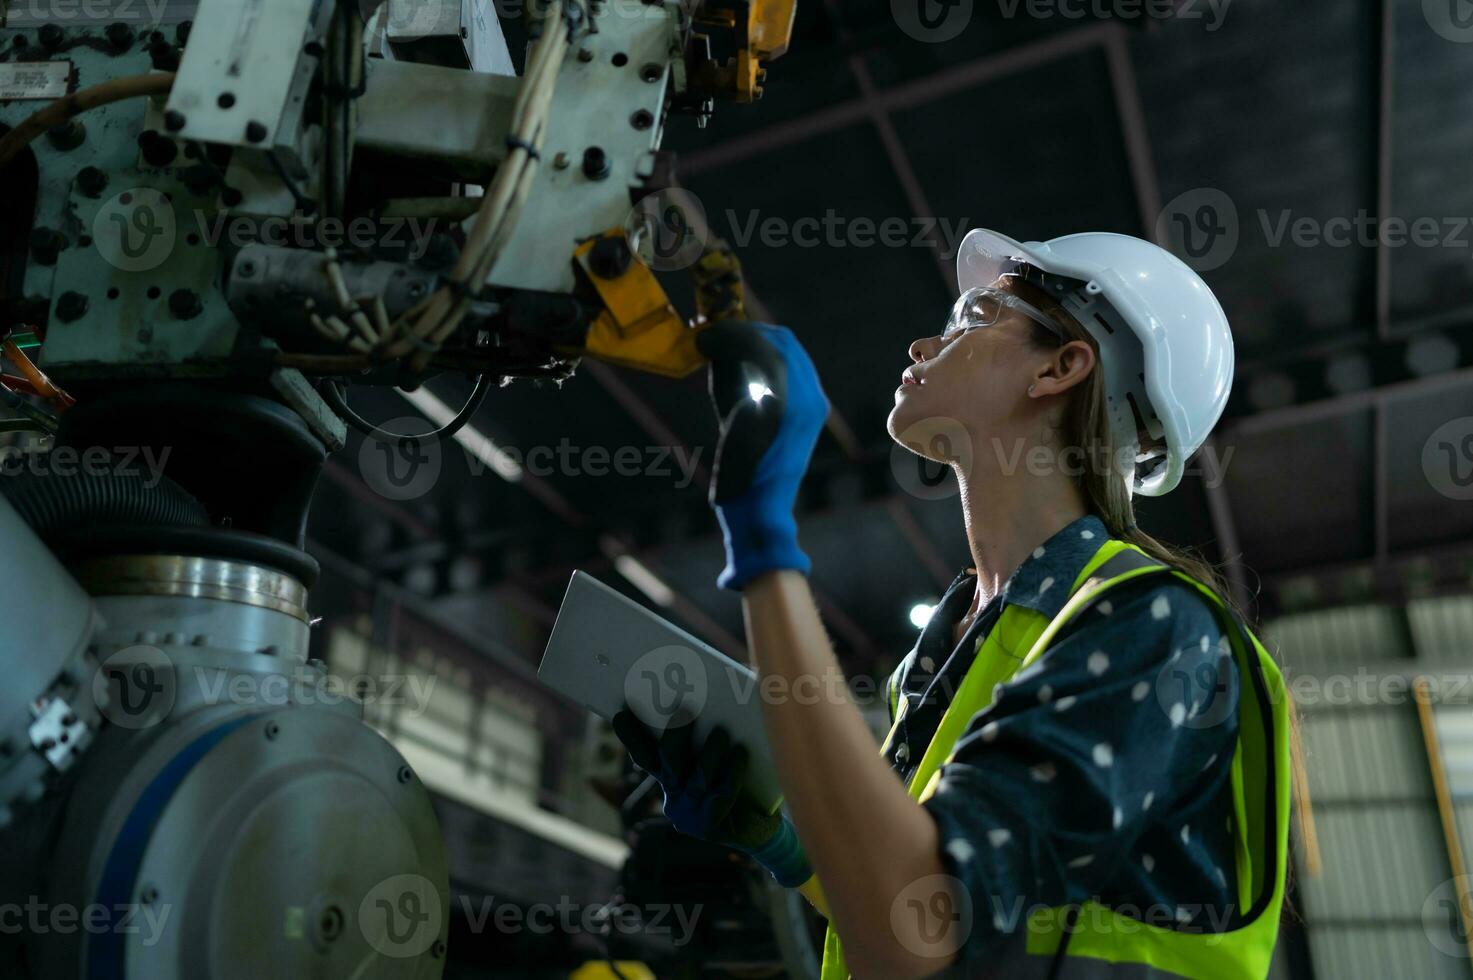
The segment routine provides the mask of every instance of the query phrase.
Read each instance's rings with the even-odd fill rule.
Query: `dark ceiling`
[[[1472,234],[1473,39],[1435,28],[1420,0],[1288,4],[1259,0],[1178,3],[1175,19],[1065,15],[1116,3],[957,0],[936,10],[971,11],[965,31],[943,43],[916,41],[899,28],[891,3],[806,0],[789,54],[771,66],[765,98],[756,106],[721,105],[705,130],[678,116],[666,128],[682,183],[698,196],[714,229],[738,245],[751,289],[774,321],[792,326],[812,352],[836,411],[799,504],[803,543],[816,560],[813,580],[840,652],[853,663],[893,660],[911,645],[910,606],[934,598],[967,559],[955,496],[925,499],[903,489],[883,424],[910,339],[934,332],[952,297],[946,237],[896,247],[812,246],[740,238],[749,223],[768,218],[933,219],[926,227],[993,227],[1025,241],[1090,229],[1158,236],[1200,266],[1228,312],[1238,343],[1238,381],[1216,448],[1227,463],[1224,480],[1190,477],[1174,494],[1141,507],[1146,530],[1239,562],[1234,573],[1259,613],[1468,585],[1473,506],[1437,490],[1423,452],[1434,429],[1473,413]],[[685,486],[675,464],[637,477],[564,472],[509,483],[447,445],[438,481],[421,497],[386,500],[363,482],[356,438],[331,466],[311,518],[316,547],[426,596],[439,614],[535,663],[570,571],[578,566],[639,597],[609,559],[625,547],[676,592],[671,618],[727,650],[742,633],[738,598],[713,587],[723,557],[703,495],[715,429],[700,376],[681,383],[588,365],[561,389],[519,383],[491,395],[473,425],[506,448],[576,446],[582,466],[626,446],[653,467],[658,446],[699,454],[699,476]],[[1431,243],[1358,241],[1353,223],[1359,213],[1433,221]],[[415,414],[396,394],[366,391],[354,403],[375,418]],[[1222,235],[1201,259],[1202,240],[1181,238],[1205,208]],[[459,378],[431,385],[451,405],[467,394]]]

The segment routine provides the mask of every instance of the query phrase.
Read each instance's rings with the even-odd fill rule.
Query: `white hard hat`
[[[1195,271],[1160,246],[1131,236],[1103,232],[1073,234],[1042,242],[1021,243],[993,231],[975,228],[965,237],[957,253],[957,274],[960,290],[987,285],[1004,275],[1019,273],[1023,262],[1046,275],[1040,283],[1098,342],[1114,442],[1117,449],[1135,447],[1137,467],[1127,486],[1142,495],[1159,496],[1176,487],[1189,457],[1201,446],[1225,409],[1234,374],[1234,347],[1226,316],[1210,289]],[[1165,451],[1140,453],[1138,431],[1143,428],[1155,440],[1165,440]]]

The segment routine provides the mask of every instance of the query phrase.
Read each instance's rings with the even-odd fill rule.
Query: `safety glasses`
[[[1045,313],[1017,296],[989,287],[974,287],[963,292],[954,305],[941,338],[948,342],[970,330],[994,325],[1002,315],[1003,309],[1012,309],[1041,325],[1062,342],[1069,339],[1063,328]]]

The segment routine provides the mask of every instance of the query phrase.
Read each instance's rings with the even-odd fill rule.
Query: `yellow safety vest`
[[[1152,925],[1091,902],[1065,909],[1038,910],[1026,922],[1024,964],[1007,975],[1077,980],[1100,978],[1261,978],[1267,974],[1276,941],[1285,883],[1290,797],[1289,716],[1283,677],[1268,652],[1210,588],[1150,557],[1134,546],[1112,538],[1104,543],[1073,582],[1070,599],[1052,620],[1026,607],[1008,604],[984,642],[947,708],[910,784],[909,793],[922,803],[934,793],[943,767],[974,717],[993,703],[996,687],[1041,656],[1064,625],[1117,584],[1146,574],[1172,575],[1201,591],[1231,646],[1240,676],[1239,731],[1232,766],[1237,907],[1245,911],[1223,932],[1187,931]],[[850,976],[839,938],[830,925],[826,938],[821,980],[843,980]],[[897,726],[906,706],[903,701],[896,713]],[[893,726],[883,752],[896,734]]]

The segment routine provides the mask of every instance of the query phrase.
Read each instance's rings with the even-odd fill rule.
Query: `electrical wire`
[[[130,98],[165,94],[171,90],[176,76],[172,73],[157,73],[115,79],[84,89],[50,103],[29,117],[0,139],[0,169],[5,166],[26,147],[43,133],[62,125],[74,117],[94,108]]]
[[[75,399],[52,382],[42,373],[12,339],[6,339],[0,345],[0,350],[6,359],[10,360],[38,395],[54,402],[64,411],[75,404]]]
[[[572,24],[564,31],[564,7],[561,0],[553,0],[542,23],[542,32],[533,48],[513,109],[507,144],[509,150],[487,191],[460,258],[450,275],[451,282],[432,297],[426,309],[385,352],[392,360],[411,355],[410,369],[421,370],[438,348],[458,328],[472,306],[471,294],[484,283],[516,225],[536,172],[547,127],[547,118],[558,74],[572,41]]]
[[[322,386],[321,395],[327,404],[357,430],[367,436],[384,441],[409,437],[419,439],[443,439],[452,437],[466,425],[483,404],[491,388],[491,382],[486,374],[476,376],[474,388],[460,411],[442,427],[431,432],[422,434],[395,433],[383,429],[363,418],[348,406],[345,393],[338,386],[337,381],[328,381]]]

